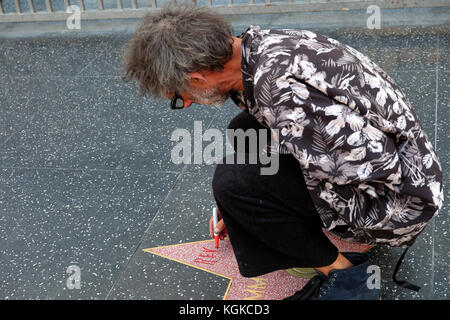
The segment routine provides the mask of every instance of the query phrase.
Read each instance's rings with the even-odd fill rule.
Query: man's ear
[[[190,76],[191,81],[200,82],[207,82],[207,78],[202,73],[198,72],[191,72],[193,73],[189,73],[189,78]]]

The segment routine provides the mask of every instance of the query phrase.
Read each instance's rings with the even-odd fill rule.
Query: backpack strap
[[[410,247],[407,247],[397,262],[394,271],[392,278],[393,278],[393,282],[397,284],[398,286],[403,287],[417,292],[422,288],[406,281],[400,280],[397,279],[396,276],[399,270],[401,264],[409,248]]]

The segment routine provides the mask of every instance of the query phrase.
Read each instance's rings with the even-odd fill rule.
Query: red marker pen
[[[215,229],[218,222],[217,208],[213,208],[213,228]],[[215,246],[217,249],[219,245],[219,234],[218,234],[214,232]]]

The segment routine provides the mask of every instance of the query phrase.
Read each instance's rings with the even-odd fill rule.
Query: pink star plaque
[[[257,277],[251,278],[246,278],[240,275],[237,263],[229,240],[226,238],[220,242],[219,248],[216,249],[214,245],[214,239],[194,242],[143,249],[143,251],[169,259],[216,275],[229,279],[229,283],[223,297],[224,300],[278,300],[291,295],[302,288],[310,279],[299,278],[291,275],[286,270],[280,270]],[[347,242],[340,240],[335,236],[325,232],[328,237],[336,246],[342,252],[365,252],[373,246],[357,243]]]

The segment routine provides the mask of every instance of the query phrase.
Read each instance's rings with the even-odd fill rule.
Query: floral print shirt
[[[348,226],[341,238],[370,244],[383,243],[404,248],[412,245],[429,220],[437,214],[443,203],[442,172],[439,160],[407,97],[395,82],[377,65],[366,56],[353,48],[329,37],[306,30],[264,30],[256,26],[251,26],[242,35],[242,68],[244,91],[232,97],[238,106],[251,114],[262,124],[277,132],[281,150],[291,153],[299,162],[311,196],[325,228],[330,229],[340,226]]]

